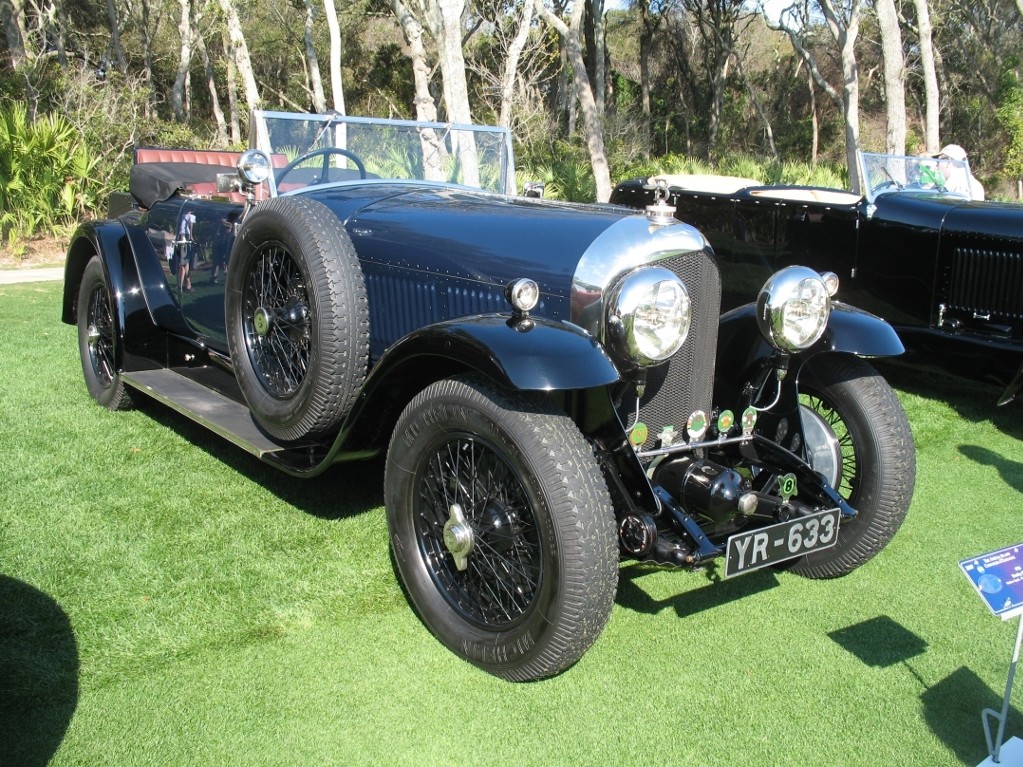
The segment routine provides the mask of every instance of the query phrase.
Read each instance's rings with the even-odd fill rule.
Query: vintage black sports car
[[[252,148],[243,154],[139,148],[128,193],[114,195],[110,219],[82,224],[72,240],[67,259],[63,321],[77,325],[85,381],[91,396],[112,410],[127,407],[139,396],[157,399],[293,476],[316,476],[335,463],[386,455],[384,498],[395,567],[423,623],[452,651],[501,678],[524,681],[557,673],[576,661],[599,636],[614,603],[620,555],[682,569],[720,565],[726,577],[779,564],[815,579],[844,575],[868,560],[890,541],[905,516],[914,485],[915,461],[909,425],[892,390],[860,356],[899,354],[903,346],[887,323],[832,299],[837,280],[804,267],[782,269],[765,283],[756,302],[720,317],[719,265],[701,234],[663,211],[566,204],[515,196],[511,140],[504,129],[263,112],[252,116]]]
[[[709,240],[722,265],[725,308],[751,301],[763,279],[775,270],[796,263],[836,272],[843,281],[843,298],[890,321],[910,352],[904,360],[990,381],[1003,388],[999,404],[1010,402],[1023,386],[1023,205],[971,200],[971,173],[966,160],[860,153],[859,159],[864,196],[837,189],[763,185],[752,179],[695,175],[654,177],[623,182],[613,191],[612,202],[643,208],[661,194],[674,207],[676,217],[699,228]],[[667,188],[667,195],[656,191],[658,184]]]

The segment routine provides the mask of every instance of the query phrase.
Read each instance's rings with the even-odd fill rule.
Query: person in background
[[[966,166],[965,169],[957,167],[945,174],[950,181],[959,180],[958,188],[968,189],[971,199],[978,200],[985,200],[985,192],[983,186]],[[935,157],[939,160],[946,159],[962,162],[967,162],[967,153],[960,145],[954,144],[945,145]],[[968,173],[968,178],[964,180],[960,179],[954,179],[954,174],[961,174]]]
[[[193,266],[193,229],[196,219],[195,213],[189,210],[182,217],[176,244],[178,248],[178,280],[179,290],[186,292],[191,291],[192,287],[190,277],[190,272]]]

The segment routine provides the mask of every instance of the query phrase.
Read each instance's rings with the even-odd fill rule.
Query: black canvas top
[[[183,162],[153,162],[133,165],[130,171],[129,191],[138,203],[145,208],[151,208],[155,203],[169,198],[177,191],[198,183],[216,183],[218,175],[226,173],[236,173],[236,169],[228,166]]]

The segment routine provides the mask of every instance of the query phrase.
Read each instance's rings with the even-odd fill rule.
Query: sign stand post
[[[1013,736],[1005,745],[1005,754],[1002,753],[1003,741],[1010,703],[1012,688],[1023,636],[1023,616],[1018,621],[1018,627],[1014,649],[1008,675],[1001,711],[998,712],[988,707],[982,711],[982,719],[988,750],[990,757],[981,764],[985,766],[999,764],[1014,766],[1023,765],[1023,740]],[[996,737],[992,739],[990,725],[991,719],[997,719],[998,727]],[[1003,756],[1008,757],[1008,761],[1001,761]]]
[[[981,715],[989,757],[977,767],[992,767],[997,764],[1006,767],[1023,767],[1023,740],[1013,736],[1003,743],[1010,705],[1012,689],[1023,637],[1023,543],[1017,545],[960,561],[959,566],[990,610],[1004,621],[1019,616],[1018,626],[1013,653],[1009,668],[1001,711],[985,708]],[[999,722],[996,734],[992,737],[990,722],[993,718]]]

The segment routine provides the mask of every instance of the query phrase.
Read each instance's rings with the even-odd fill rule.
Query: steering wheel
[[[360,174],[360,179],[366,179],[367,175],[364,164],[358,156],[348,150],[334,147],[329,147],[311,151],[299,156],[282,169],[275,182],[280,185],[286,175],[299,165],[312,158],[322,156],[323,160],[321,170],[321,176],[319,180],[312,183],[314,184],[323,183],[329,174],[329,157],[335,154],[347,157],[353,161]]]

